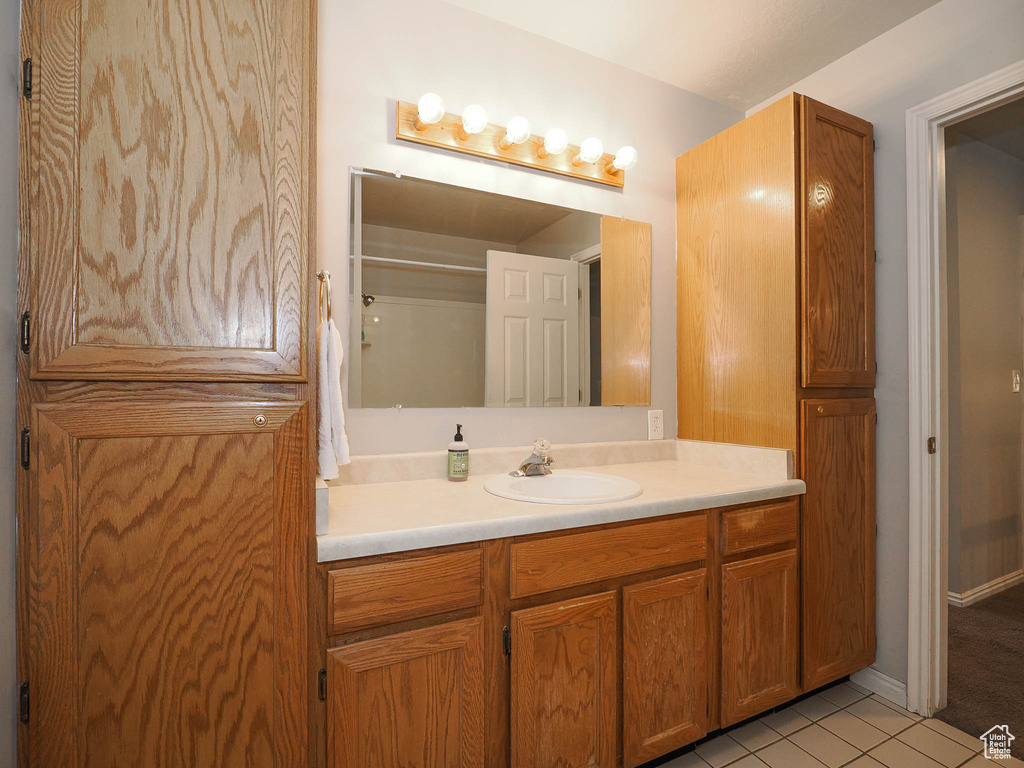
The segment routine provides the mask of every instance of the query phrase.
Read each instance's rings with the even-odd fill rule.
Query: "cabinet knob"
[[[825,411],[824,407],[819,405],[817,409],[818,414],[823,414],[826,412]]]
[[[262,427],[266,426],[267,422],[266,416],[262,414],[257,414],[253,420],[254,424],[258,427]]]

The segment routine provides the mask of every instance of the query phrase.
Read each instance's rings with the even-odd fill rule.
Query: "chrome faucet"
[[[548,454],[551,444],[545,439],[541,438],[535,441],[531,455],[523,461],[518,469],[509,473],[512,477],[525,477],[545,475],[551,475],[550,465],[555,461]]]

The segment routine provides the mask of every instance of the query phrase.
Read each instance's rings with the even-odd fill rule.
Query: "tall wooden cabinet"
[[[863,120],[794,93],[724,131],[677,159],[678,437],[683,438],[793,449],[800,477],[807,483],[799,552],[803,687],[808,690],[869,665],[874,660],[874,378],[874,235],[872,126]]]
[[[21,114],[19,294],[23,349],[19,356],[18,417],[22,451],[18,490],[18,675],[24,704],[18,738],[22,766],[308,766],[311,695],[308,581],[313,556],[310,361],[314,4],[292,0],[193,3],[171,0],[159,8],[126,0],[82,4],[68,0],[25,0],[21,41],[28,81]]]

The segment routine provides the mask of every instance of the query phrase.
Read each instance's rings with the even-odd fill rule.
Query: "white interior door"
[[[581,404],[579,362],[579,268],[576,262],[523,254],[488,250],[487,255],[486,296],[486,401],[488,405],[511,407],[554,406],[576,406]]]

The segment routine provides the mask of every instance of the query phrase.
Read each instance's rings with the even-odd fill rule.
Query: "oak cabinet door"
[[[302,403],[128,403],[35,405],[31,417],[31,468],[34,475],[27,509],[29,642],[26,652],[30,686],[29,764],[37,768],[129,765],[141,767],[254,765],[287,768],[307,765],[307,564],[309,555],[306,404]]]
[[[35,67],[26,201],[30,217],[32,377],[50,379],[302,380],[305,376],[309,222],[311,38],[316,5],[299,0],[165,1],[156,6],[135,0],[29,0],[24,13],[32,20]]]
[[[352,644],[328,651],[328,764],[330,768],[484,768],[484,692],[482,619],[477,617]]]
[[[722,565],[722,726],[728,725],[745,719],[791,699],[799,694],[799,607],[798,557],[795,549]]]
[[[617,593],[607,592],[512,613],[511,708],[512,768],[614,768],[617,759],[618,667]]]
[[[807,485],[802,522],[801,545],[803,592],[803,681],[805,689],[813,689],[872,664],[875,657],[875,408],[874,399],[811,399],[802,402],[802,475]]]
[[[873,387],[875,379],[873,158],[873,129],[870,123],[807,98],[802,98],[802,282],[803,348],[802,383],[804,387]]]
[[[625,766],[632,768],[699,739],[707,732],[707,587],[705,569],[623,588],[623,745]]]

